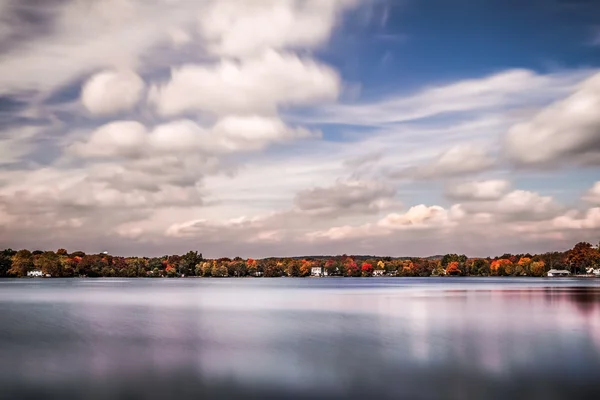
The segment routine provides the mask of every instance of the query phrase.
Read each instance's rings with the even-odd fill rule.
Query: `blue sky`
[[[124,255],[155,255],[197,249],[209,256],[251,256],[359,253],[401,256],[462,252],[473,256],[566,249],[578,240],[598,241],[600,227],[600,5],[590,0],[481,1],[453,0],[263,0],[245,3],[229,0],[109,0],[102,2],[50,1],[41,6],[22,1],[0,0],[0,247],[104,251]]]
[[[599,7],[592,1],[573,2],[533,1],[529,2],[509,1],[400,1],[378,2],[367,25],[360,13],[334,36],[332,49],[324,51],[324,59],[331,60],[348,80],[363,83],[365,96],[393,90],[408,91],[419,88],[424,84],[438,83],[466,77],[481,76],[508,68],[528,68],[538,71],[550,71],[558,69],[598,65],[600,57],[597,47],[591,45],[600,16]],[[348,51],[353,52],[357,57],[348,57]]]

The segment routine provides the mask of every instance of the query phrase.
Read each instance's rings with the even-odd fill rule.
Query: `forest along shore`
[[[190,251],[183,255],[167,255],[160,257],[118,257],[107,253],[87,254],[81,251],[69,253],[65,248],[55,251],[3,250],[0,254],[0,277],[187,277],[191,276],[210,277],[283,277],[336,276],[359,277],[384,276],[418,277],[437,276],[558,276],[564,275],[591,276],[600,276],[600,246],[594,246],[586,242],[579,242],[572,249],[561,252],[549,252],[541,254],[507,254],[492,258],[470,258],[465,255],[451,254],[428,257],[397,257],[351,256],[346,255],[252,259],[233,258],[205,259],[198,251]]]

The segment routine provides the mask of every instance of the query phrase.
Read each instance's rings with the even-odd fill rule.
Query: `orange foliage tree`
[[[507,270],[512,272],[513,263],[508,259],[501,258],[503,259],[498,259],[493,261],[490,266],[490,268],[492,275],[504,276],[507,275]]]
[[[454,261],[449,263],[446,269],[446,274],[449,275],[460,275],[461,273],[460,269],[460,265],[458,261]]]
[[[304,276],[302,277],[308,276],[311,274],[311,270],[312,266],[310,261],[306,260],[302,260],[302,262],[300,268],[300,276]]]
[[[530,264],[530,271],[531,275],[541,277],[539,276],[544,276],[545,272],[545,263],[542,261],[535,261]]]

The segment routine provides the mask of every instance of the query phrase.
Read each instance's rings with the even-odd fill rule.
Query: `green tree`
[[[190,275],[194,275],[196,265],[203,260],[202,254],[195,251],[190,251],[182,256],[178,263],[178,270],[179,274]]]
[[[16,253],[17,252],[11,249],[6,249],[1,252],[0,253],[0,277],[8,275],[8,271],[11,269],[12,265],[12,258]]]

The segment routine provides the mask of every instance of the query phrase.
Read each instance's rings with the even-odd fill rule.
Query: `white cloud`
[[[600,165],[600,99],[600,73],[581,83],[576,92],[565,99],[555,103],[540,112],[529,121],[522,122],[512,127],[507,133],[504,144],[506,155],[515,163],[525,166],[535,166],[558,165],[566,163]]]
[[[493,166],[495,162],[494,158],[481,146],[470,144],[458,144],[443,152],[425,164],[408,168],[392,173],[392,176],[400,178],[433,179],[464,175],[485,171]]]
[[[23,127],[19,127],[9,128],[4,131],[0,131],[0,165],[13,163],[20,160],[31,151],[35,148],[30,141],[40,133],[42,129],[36,126],[25,126]]]
[[[598,181],[594,183],[594,185],[587,192],[583,197],[583,200],[595,204],[600,204],[600,181]]]
[[[487,180],[485,181],[473,181],[454,184],[449,184],[446,188],[446,196],[453,200],[466,201],[499,200],[509,189],[511,185],[509,181],[505,180]]]
[[[141,123],[134,121],[117,121],[102,126],[92,132],[89,138],[86,142],[77,142],[70,146],[69,151],[81,157],[138,157],[143,154],[147,133],[146,129]]]
[[[259,150],[267,146],[268,144],[303,138],[316,138],[320,137],[321,133],[298,127],[294,128],[286,126],[280,119],[255,115],[243,116],[238,116],[232,115],[219,120],[212,129],[220,146],[230,152],[242,151]]]
[[[448,190],[450,197],[465,204],[427,206],[442,199],[439,182],[381,181],[381,170],[400,169],[406,178],[443,179],[502,166],[495,162],[497,137],[523,116],[567,94],[588,71],[569,71],[544,75],[525,70],[511,70],[484,77],[424,87],[412,94],[400,93],[365,104],[330,105],[342,91],[342,79],[335,69],[318,61],[315,50],[326,43],[342,14],[360,0],[169,0],[68,0],[33,6],[30,2],[10,2],[24,12],[0,14],[0,91],[18,110],[1,113],[0,121],[49,120],[42,130],[5,129],[0,137],[3,167],[0,171],[0,225],[11,247],[79,246],[142,254],[174,252],[208,242],[207,255],[272,255],[348,252],[412,254],[473,249],[481,252],[531,240],[553,248],[548,238],[596,234],[596,211],[564,212],[551,198],[527,191],[511,191],[500,181],[466,182]],[[296,106],[304,107],[297,121],[313,120],[380,126],[381,130],[331,129],[322,141],[305,140],[259,153],[273,144],[321,136],[319,132],[290,120]],[[40,28],[31,30],[15,16],[34,12]],[[81,81],[81,104],[67,101]],[[440,115],[444,118],[395,124]],[[402,208],[399,197],[415,206]],[[594,188],[585,199],[595,201]],[[119,120],[104,124],[107,115]]]
[[[220,0],[211,3],[207,9],[199,15],[199,32],[207,42],[208,51],[213,54],[222,56],[245,57],[258,54],[268,49],[302,48],[311,49],[323,44],[329,37],[339,12],[358,2],[353,0],[273,0],[251,1]]]
[[[337,98],[340,88],[340,79],[334,69],[307,58],[301,58],[293,54],[281,54],[269,50],[258,57],[239,61],[225,61],[212,65],[186,65],[172,70],[170,81],[164,85],[151,87],[149,98],[162,115],[171,116],[189,112],[205,112],[219,115],[226,114],[263,113],[272,114],[276,112],[278,106],[293,105],[304,105]]]
[[[540,220],[552,218],[562,211],[562,207],[550,196],[543,196],[534,192],[523,190],[514,190],[504,195],[496,201],[490,201],[468,202],[461,205],[464,210],[469,213],[487,213],[495,215],[499,219],[510,221],[521,221]]]
[[[156,126],[152,131],[148,131],[144,125],[134,121],[117,121],[104,125],[92,132],[88,139],[71,145],[68,151],[80,157],[100,157],[104,158],[117,157],[136,158],[158,154],[185,154],[194,153],[208,155],[253,151],[262,149],[273,143],[283,142],[301,138],[319,137],[319,132],[313,132],[303,128],[287,127],[279,118],[254,116],[227,116],[208,128],[203,127],[190,120],[178,120]]]
[[[96,115],[108,115],[132,109],[141,99],[145,85],[143,80],[135,73],[132,71],[123,70],[125,71],[103,71],[92,76],[83,86],[81,97],[82,103],[89,112]]]
[[[413,94],[393,95],[386,99],[369,103],[332,105],[321,109],[313,116],[312,121],[339,123],[353,125],[377,125],[421,119],[447,113],[471,112],[502,108],[515,108],[536,105],[543,105],[569,92],[584,78],[590,75],[590,70],[572,71],[543,75],[525,69],[517,69],[502,72],[481,78],[463,80],[458,82],[428,87]]]
[[[588,209],[585,214],[581,215],[581,213],[577,211],[571,211],[564,215],[556,218],[552,221],[555,228],[562,229],[587,230],[600,229],[600,208],[598,207]]]
[[[294,199],[294,203],[299,210],[310,213],[336,213],[344,211],[376,212],[394,206],[399,206],[399,203],[393,200],[396,191],[394,187],[388,184],[382,182],[349,180],[351,181],[337,181],[333,186],[325,187],[317,187],[299,192]]]
[[[422,204],[412,207],[404,213],[400,214],[395,213],[387,215],[387,216],[377,222],[380,227],[392,229],[405,229],[424,228],[444,225],[450,222],[452,215],[452,213],[440,206],[428,206]]]
[[[122,0],[87,1],[73,0],[75,1],[55,2],[46,8],[41,23],[53,26],[49,33],[7,50],[0,55],[0,94],[35,91],[49,92],[77,79],[83,75],[104,68],[134,68],[139,64],[140,58],[160,43],[168,39],[168,35],[163,26],[178,26],[193,18],[202,2],[195,5],[191,2],[176,4],[156,0],[144,1]],[[39,7],[26,4],[18,4],[26,10],[30,7]],[[18,23],[15,29],[26,29]]]
[[[438,230],[444,228],[449,228],[455,225],[455,221],[463,217],[462,211],[457,207],[452,207],[449,211],[439,206],[428,206],[421,204],[412,207],[403,213],[391,213],[382,218],[375,223],[367,223],[360,225],[351,226],[351,225],[338,226],[323,230],[309,232],[305,235],[306,239],[310,241],[326,239],[331,240],[338,241],[361,238],[365,239],[381,237],[390,238],[397,234],[398,231],[423,231]]]
[[[319,133],[310,131],[306,129],[288,127],[278,118],[255,116],[238,116],[232,115],[219,120],[211,128],[204,128],[189,120],[180,120],[157,126],[150,134],[148,143],[153,151],[163,151],[175,153],[194,152],[202,152],[206,154],[221,154],[261,150],[271,144],[303,138],[318,137]]]

